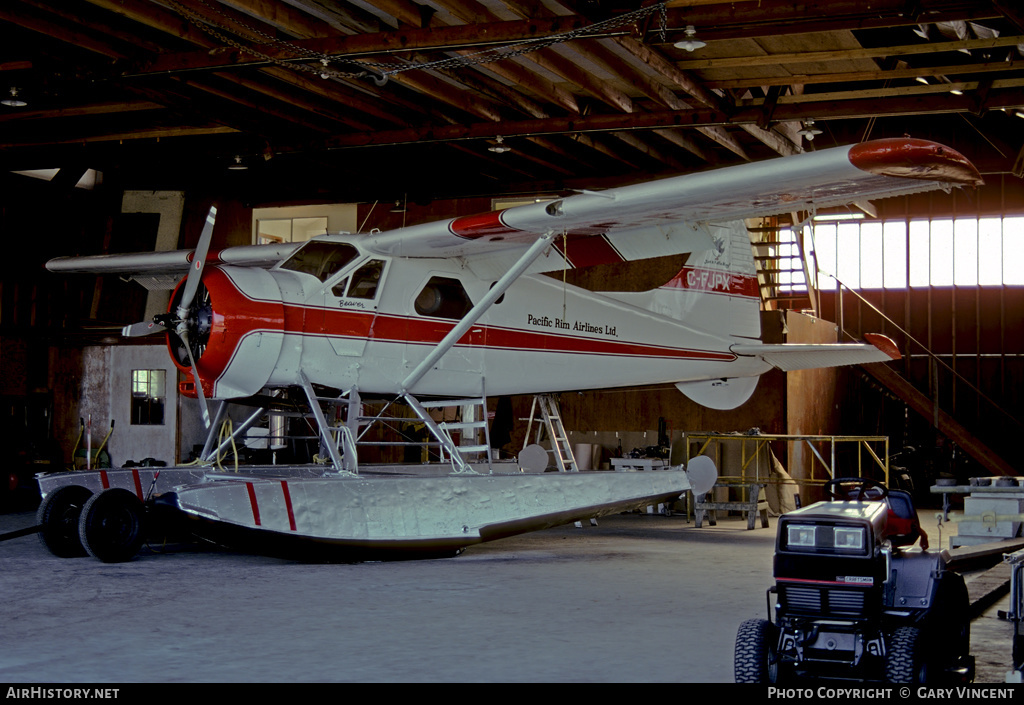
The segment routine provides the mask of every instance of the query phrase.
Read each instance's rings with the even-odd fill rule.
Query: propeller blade
[[[193,378],[196,388],[198,397],[202,410],[202,414],[205,427],[209,429],[211,425],[210,415],[201,380],[188,338],[187,328],[182,324],[177,332],[185,347],[191,367]]]
[[[165,331],[166,327],[159,324],[155,321],[144,322],[144,321],[125,326],[122,330],[122,337],[140,337],[156,333],[160,333]]]
[[[216,206],[211,206],[201,233],[199,242],[193,256],[193,261],[186,282],[182,297],[177,310],[178,317],[182,319],[186,316],[199,285],[208,252],[217,212]]]

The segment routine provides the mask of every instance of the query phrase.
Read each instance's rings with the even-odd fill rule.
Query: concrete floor
[[[126,564],[102,564],[90,558],[60,559],[49,554],[34,535],[0,542],[0,583],[4,649],[0,653],[0,680],[12,683],[257,682],[732,682],[735,630],[744,619],[766,615],[765,591],[771,584],[775,528],[746,530],[746,520],[730,518],[698,529],[684,518],[632,514],[602,518],[597,527],[563,527],[477,546],[452,559],[347,565],[310,565],[219,550],[177,547],[162,554],[150,549]],[[985,640],[977,682],[1001,682],[1010,665],[1010,625],[991,613],[974,632],[975,653]],[[0,514],[0,534],[33,525],[33,513]]]

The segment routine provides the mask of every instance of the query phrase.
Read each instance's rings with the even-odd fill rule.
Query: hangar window
[[[836,279],[852,289],[901,289],[910,287],[993,286],[1024,285],[1024,246],[1019,235],[1024,229],[1024,216],[989,217],[929,218],[885,221],[851,220],[836,222],[816,222],[810,235],[803,238],[809,263],[815,261],[822,275],[816,286],[825,289],[834,288]],[[788,243],[777,245],[776,258],[790,258],[780,262],[779,269],[799,270],[801,253],[795,237],[789,229],[780,231],[780,239],[789,238]],[[806,283],[800,271],[795,271],[788,283],[792,291],[806,291]]]
[[[472,303],[462,284],[458,279],[435,276],[431,278],[417,296],[414,303],[415,310],[419,315],[460,320],[472,307]]]
[[[161,369],[151,370],[132,370],[131,383],[131,425],[164,425],[164,417],[166,386],[166,371]]]
[[[327,233],[328,221],[327,217],[308,217],[304,218],[285,218],[263,219],[257,220],[257,244],[264,244],[300,242],[308,240],[313,236]]]
[[[357,204],[332,204],[323,203],[298,206],[259,207],[252,210],[252,244],[300,243],[326,233],[355,232],[357,225]]]

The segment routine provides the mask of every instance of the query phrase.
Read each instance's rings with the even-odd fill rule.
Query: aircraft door
[[[363,355],[377,316],[380,294],[388,262],[381,259],[369,259],[358,266],[350,273],[344,276],[326,291],[321,332],[326,335],[336,355],[357,357]]]

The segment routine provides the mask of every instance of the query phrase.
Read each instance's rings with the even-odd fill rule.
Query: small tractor
[[[768,590],[768,619],[748,619],[739,628],[735,644],[735,681],[742,683],[778,683],[811,680],[843,680],[897,683],[961,683],[974,681],[974,659],[970,654],[969,598],[962,576],[947,569],[948,551],[929,551],[927,537],[923,532],[910,494],[865,478],[835,478],[824,486],[829,499],[783,515],[779,518],[774,563],[775,585]]]

